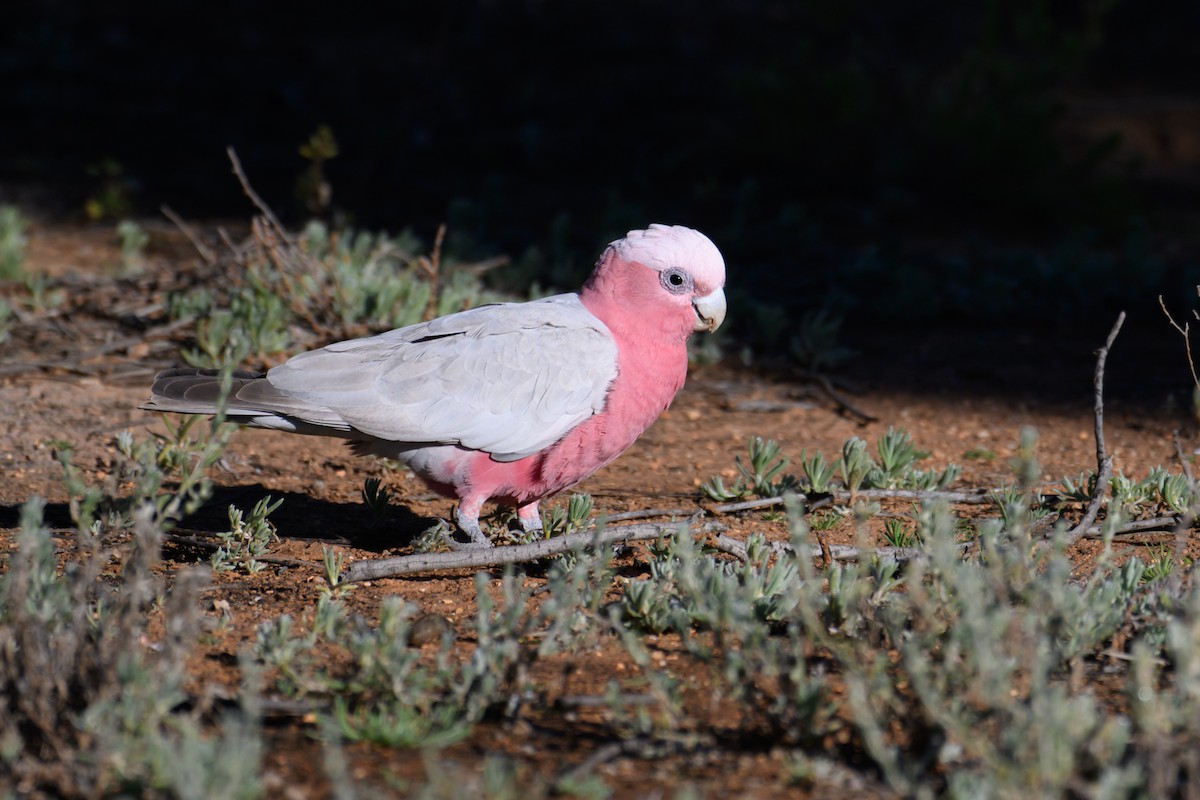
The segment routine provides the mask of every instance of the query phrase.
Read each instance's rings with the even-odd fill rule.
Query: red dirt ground
[[[953,460],[964,468],[956,487],[992,487],[1011,481],[1010,467],[1021,428],[1034,426],[1046,483],[1095,467],[1090,379],[1092,354],[1110,323],[1100,321],[1094,334],[1076,338],[1070,370],[1014,364],[1021,392],[1004,387],[1004,368],[981,354],[973,364],[942,360],[934,348],[925,364],[926,385],[901,374],[914,368],[915,333],[870,347],[847,370],[860,389],[847,397],[878,420],[861,425],[808,385],[754,369],[721,366],[696,369],[672,408],[621,459],[577,487],[592,494],[599,514],[665,506],[693,512],[711,504],[699,496],[698,484],[712,475],[733,476],[733,460],[753,434],[777,439],[797,470],[802,449],[836,455],[845,439],[856,434],[873,443],[889,426],[904,427],[937,467]],[[114,434],[163,430],[160,417],[137,409],[154,371],[176,358],[169,343],[145,343],[89,307],[114,302],[106,287],[119,256],[112,229],[55,226],[33,230],[28,268],[67,280],[70,296],[59,314],[18,326],[0,359],[0,543],[10,545],[18,506],[35,493],[49,500],[49,522],[57,529],[69,529],[59,467],[47,442],[61,438],[76,445],[75,460],[88,478],[103,482],[112,466]],[[253,641],[256,624],[286,613],[305,619],[319,594],[322,545],[341,548],[351,561],[399,553],[413,533],[453,511],[450,502],[432,495],[412,476],[351,455],[339,441],[246,430],[236,433],[215,479],[221,489],[213,510],[184,525],[200,532],[218,530],[230,501],[248,509],[263,493],[286,499],[274,517],[281,539],[269,551],[280,560],[257,574],[218,573],[204,596],[204,612],[214,626],[191,665],[194,691],[231,694],[237,686],[236,654]],[[596,769],[617,796],[648,796],[691,783],[711,796],[887,796],[871,775],[837,770],[810,787],[788,786],[783,751],[760,742],[653,758],[619,757]],[[504,753],[518,760],[525,775],[547,778],[608,742],[603,710],[580,712],[573,718],[546,708],[530,708],[514,724],[484,723],[464,741],[441,752],[440,759],[476,771],[486,753]],[[1165,392],[1159,397],[1109,401],[1106,418],[1108,447],[1128,476],[1177,460],[1173,438],[1181,428],[1183,452],[1191,454],[1199,444],[1187,416],[1169,410]],[[472,636],[464,623],[474,612],[474,582],[464,573],[367,582],[347,595],[351,607],[371,616],[385,597],[398,596],[450,621],[466,648]],[[267,786],[290,798],[321,797],[328,793],[320,746],[305,716],[274,719],[268,727]],[[548,702],[565,695],[601,695],[608,678],[638,673],[617,642],[594,651],[540,663],[533,677]],[[426,764],[418,751],[349,746],[350,775],[380,792],[397,793],[396,782],[422,780]],[[704,672],[687,666],[679,671],[696,724],[719,736],[733,734],[736,710],[714,701]],[[128,307],[154,302],[155,283],[188,256],[179,239],[157,230],[144,284],[147,296],[119,298]],[[372,531],[359,494],[367,476],[379,476],[394,493],[396,533]],[[784,523],[761,512],[726,519],[735,537],[759,530],[784,539]],[[650,637],[656,665],[679,667],[677,640]],[[205,555],[183,546],[167,546],[168,573],[205,559]],[[965,369],[987,370],[995,393],[954,384]],[[1097,547],[1085,541],[1071,551],[1083,572]],[[647,561],[644,549],[637,545],[625,557],[632,575]],[[890,343],[910,353],[903,362],[888,356]],[[1069,400],[1037,401],[1043,382],[1057,385],[1041,394]],[[747,401],[770,401],[769,411],[748,410]],[[1113,360],[1136,358],[1130,348],[1114,351]],[[885,508],[903,513],[908,507],[897,502]]]

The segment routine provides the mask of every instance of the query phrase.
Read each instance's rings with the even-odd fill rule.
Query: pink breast
[[[558,492],[589,476],[618,457],[648,428],[669,405],[683,383],[686,375],[686,351],[680,357],[664,358],[661,352],[651,359],[625,358],[621,360],[619,372],[610,390],[604,411],[586,420],[553,445],[542,452],[514,462],[496,462],[486,453],[470,454],[466,488],[470,496],[521,504]],[[663,361],[675,362],[665,368]]]

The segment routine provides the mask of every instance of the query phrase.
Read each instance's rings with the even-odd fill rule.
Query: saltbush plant
[[[251,798],[260,795],[259,760],[265,744],[256,718],[255,701],[249,694],[241,709],[211,722],[185,710],[185,664],[200,629],[199,593],[205,582],[202,574],[190,570],[177,575],[169,592],[157,569],[161,539],[154,506],[146,502],[132,511],[132,540],[124,548],[119,581],[105,580],[110,553],[90,529],[76,530],[74,557],[60,573],[54,544],[42,520],[44,503],[36,498],[23,505],[17,546],[0,581],[0,694],[5,710],[0,719],[0,794],[94,797],[111,795]],[[151,636],[151,621],[162,619],[161,634]]]
[[[839,488],[854,492],[873,489],[944,490],[961,475],[961,467],[952,463],[941,469],[920,470],[915,465],[930,455],[914,446],[908,433],[891,427],[877,441],[878,462],[869,455],[866,442],[854,436],[843,444],[840,458],[829,462],[822,453],[802,451],[801,460],[804,476],[801,480],[782,472],[790,463],[776,441],[753,436],[747,441],[748,464],[739,456],[734,458],[738,476],[733,486],[726,486],[721,476],[714,476],[700,486],[709,499],[721,502],[749,497],[778,497],[790,489],[808,493],[822,494]]]
[[[196,319],[194,344],[180,351],[185,361],[192,365],[210,367],[243,362],[270,363],[287,353],[321,343],[404,326],[503,298],[485,287],[480,274],[487,266],[469,265],[442,258],[440,238],[431,255],[421,254],[421,242],[407,231],[395,237],[361,231],[332,229],[314,220],[300,234],[288,235],[273,227],[266,218],[255,219],[250,241],[222,257],[215,266],[229,277],[224,286],[216,291],[202,286],[174,293],[168,299],[168,312],[173,319]]]

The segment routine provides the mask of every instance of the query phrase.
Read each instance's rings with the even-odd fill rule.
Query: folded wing
[[[265,381],[238,391],[238,401],[306,423],[398,442],[456,444],[490,453],[499,460],[517,460],[549,446],[587,418],[603,410],[608,388],[617,374],[617,348],[610,331],[571,294],[527,303],[486,306],[372,337],[342,342],[297,356],[270,371]]]

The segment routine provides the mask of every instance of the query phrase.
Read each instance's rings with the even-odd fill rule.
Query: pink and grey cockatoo
[[[227,419],[247,426],[346,438],[357,453],[381,455],[404,462],[435,491],[458,500],[455,522],[477,548],[491,546],[478,524],[481,507],[489,499],[514,506],[526,532],[542,528],[537,502],[593,474],[628,448],[667,408],[686,379],[686,342],[693,331],[715,331],[725,318],[725,266],[720,252],[706,236],[690,228],[654,224],[610,244],[580,291],[528,302],[487,305],[374,336],[350,340],[300,354],[264,374],[236,373],[227,400]],[[173,369],[157,374],[146,409],[183,413],[215,413],[221,382],[213,370]]]

